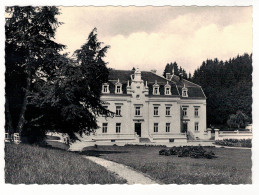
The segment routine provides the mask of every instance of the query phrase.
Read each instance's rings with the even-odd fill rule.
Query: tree
[[[230,115],[230,116],[227,122],[230,127],[238,127],[236,128],[245,127],[247,124],[248,120],[248,116],[241,111],[239,109],[234,116],[234,114]]]
[[[245,127],[248,121],[248,116],[241,111],[239,111],[241,110],[237,111],[236,115],[235,119],[236,117],[236,121],[238,128],[243,127]]]
[[[252,55],[244,54],[242,56],[238,56],[229,60],[224,62],[219,60],[216,57],[214,60],[208,59],[202,62],[202,64],[199,68],[195,70],[191,81],[200,85],[201,85],[207,97],[207,120],[208,124],[221,125],[225,125],[230,115],[238,110],[242,110],[242,112],[248,116],[249,123],[252,121]]]
[[[98,41],[97,37],[96,28],[89,35],[87,41],[80,49],[75,51],[74,55],[77,60],[67,59],[64,55],[63,65],[61,69],[57,70],[55,79],[51,82],[45,82],[44,85],[39,85],[38,92],[33,94],[31,107],[37,115],[36,119],[30,124],[30,128],[38,129],[42,137],[47,129],[62,133],[67,133],[70,137],[72,141],[77,139],[76,134],[82,135],[84,133],[93,131],[98,128],[97,124],[96,117],[100,115],[112,116],[113,113],[105,109],[100,99],[102,84],[108,81],[108,76],[109,72],[103,59],[109,46],[100,47],[102,43]]]
[[[58,8],[54,7],[31,7],[33,6],[21,7],[16,6],[12,7],[7,7],[6,10],[8,17],[6,18],[5,31],[6,38],[5,43],[6,81],[6,100],[5,109],[8,129],[14,131],[21,133],[25,123],[25,115],[28,103],[28,98],[33,86],[40,80],[44,78],[48,80],[50,79],[53,72],[59,65],[58,63],[59,53],[64,47],[64,46],[53,41],[56,29],[61,24],[56,20],[56,15],[60,14]]]
[[[187,74],[186,72],[182,67],[178,68],[178,66],[176,62],[172,63],[171,61],[170,65],[168,62],[167,65],[165,67],[163,74],[164,77],[166,77],[166,73],[172,73],[173,69],[174,70],[174,74],[177,75],[179,75],[181,72],[183,76],[183,78],[187,79]]]

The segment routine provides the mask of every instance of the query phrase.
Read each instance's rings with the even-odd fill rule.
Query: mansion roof
[[[201,87],[201,86],[198,85],[184,79],[180,79],[180,77],[176,75],[173,75],[170,80],[169,80],[150,71],[141,71],[141,78],[144,82],[145,84],[147,81],[147,85],[149,90],[149,95],[152,96],[153,88],[153,86],[156,82],[159,86],[160,97],[161,96],[165,95],[164,88],[164,87],[167,83],[172,86],[171,87],[171,95],[169,96],[178,96],[182,98],[202,98],[206,98],[206,97]],[[127,94],[127,85],[128,81],[131,82],[131,75],[133,75],[135,71],[131,70],[119,70],[111,69],[109,75],[108,82],[109,86],[110,94],[115,94],[115,83],[117,83],[119,78],[119,80],[122,85],[122,94]],[[184,87],[188,89],[188,97],[182,97],[182,88],[185,88]]]

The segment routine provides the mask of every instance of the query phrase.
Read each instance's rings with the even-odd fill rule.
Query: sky
[[[193,73],[195,69],[201,65],[204,60],[217,58],[224,61],[236,56],[245,53],[252,53],[252,7],[217,7],[213,6],[209,7],[185,6],[175,7],[171,6],[157,7],[133,7],[60,7],[61,15],[58,16],[58,20],[64,23],[57,29],[56,36],[56,41],[67,46],[66,52],[72,53],[86,42],[87,37],[94,27],[97,27],[98,40],[110,46],[105,59],[108,64],[107,66],[112,68],[129,70],[133,67],[148,71],[152,69],[156,69],[158,74],[162,74],[167,63],[176,62],[188,72]]]

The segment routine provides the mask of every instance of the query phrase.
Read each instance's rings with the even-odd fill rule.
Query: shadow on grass
[[[113,154],[124,153],[128,153],[128,151],[122,151],[106,150],[102,151],[94,150],[84,150],[86,151],[79,152],[79,154],[88,156],[92,156],[99,157],[103,154]]]

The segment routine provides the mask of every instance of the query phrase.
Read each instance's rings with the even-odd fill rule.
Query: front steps
[[[151,143],[150,139],[148,138],[139,138],[139,142],[142,143]]]

